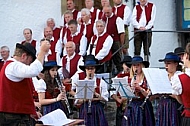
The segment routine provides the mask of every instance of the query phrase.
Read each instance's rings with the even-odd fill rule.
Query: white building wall
[[[45,26],[46,20],[51,17],[55,19],[57,25],[60,23],[61,11],[61,0],[36,0],[32,1],[20,0],[7,0],[3,1],[0,1],[0,16],[1,20],[0,27],[1,27],[0,32],[1,33],[0,38],[0,46],[7,45],[11,50],[12,55],[15,47],[15,43],[24,40],[23,33],[23,29],[27,27],[33,29],[33,38],[39,41],[42,37],[43,29]],[[163,58],[167,52],[172,51],[178,46],[178,37],[176,33],[160,33],[154,32],[153,37],[152,44],[150,49],[151,53],[150,61],[151,67],[158,67],[163,66],[163,63],[159,63],[157,59]],[[153,30],[176,30],[176,19],[175,0],[149,0],[155,3],[157,9],[157,13],[154,28]],[[133,41],[130,41],[129,55],[133,56]],[[130,39],[133,35],[133,29],[130,25],[129,30]],[[130,0],[127,4],[132,10],[132,1],[134,0]],[[143,51],[141,54],[143,55]]]
[[[0,46],[1,46],[5,45],[9,47],[11,51],[11,54],[13,54],[16,42],[20,42],[24,40],[23,31],[24,28],[31,28],[33,32],[33,39],[37,40],[38,42],[43,36],[43,30],[46,25],[46,20],[49,18],[54,18],[56,23],[56,24],[60,24],[61,20],[61,1],[59,0],[1,0],[0,3],[0,34],[1,32],[0,39]]]

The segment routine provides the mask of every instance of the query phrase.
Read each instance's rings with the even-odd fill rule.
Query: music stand
[[[116,91],[120,93],[121,97],[131,98],[135,98],[136,97],[132,90],[128,84],[127,80],[129,79],[126,77],[124,78],[115,78],[111,79],[113,80],[113,85],[116,85]]]
[[[94,99],[93,98],[95,87],[96,87],[95,82],[94,80],[78,80],[78,85],[76,85],[76,90],[75,99],[82,99],[84,102],[84,114],[85,115],[87,115],[87,113],[85,113],[86,111],[85,101],[90,100]],[[86,121],[85,116],[84,117],[84,125]]]

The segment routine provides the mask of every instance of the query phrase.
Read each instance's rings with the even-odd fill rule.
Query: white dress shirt
[[[26,78],[31,78],[37,76],[43,69],[43,67],[40,61],[36,59],[33,63],[30,64],[30,66],[20,62],[13,58],[9,59],[14,62],[9,63],[5,69],[5,73],[6,77],[12,81],[17,82],[21,81]]]
[[[130,23],[131,19],[131,15],[132,13],[129,7],[127,6],[125,6],[124,11],[124,19],[123,17],[124,24],[128,26]],[[114,6],[115,10],[115,15],[117,15],[117,8],[121,6],[123,4],[121,4],[117,6]]]
[[[137,22],[136,18],[137,20],[137,13],[136,6],[134,7],[132,15],[132,22],[131,22],[134,28],[140,29],[138,28],[143,27],[145,27],[147,29],[151,29],[153,27],[155,19],[156,13],[156,6],[153,4],[152,8],[151,19],[148,23],[149,24],[147,24],[145,12],[145,7],[143,6],[139,6],[142,8],[142,12],[139,22]],[[148,2],[147,4],[144,6],[147,6]]]

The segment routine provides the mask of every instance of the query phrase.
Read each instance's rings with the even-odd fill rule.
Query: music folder
[[[120,93],[121,97],[133,98],[136,97],[133,92],[129,85],[128,84],[128,77],[123,77],[125,78],[112,78],[113,82],[113,86],[114,84],[116,88],[116,92],[117,91]]]
[[[172,87],[170,81],[168,77],[168,74],[166,70],[165,69],[153,68],[144,68],[142,69],[148,83],[148,85],[153,95],[156,94],[172,94]]]
[[[78,99],[92,99],[93,97],[95,86],[95,81],[93,80],[78,80],[78,85],[76,87],[76,91],[75,98]]]
[[[65,114],[61,109],[57,109],[41,117],[38,121],[42,121],[43,123],[43,125],[49,125],[60,126],[67,125],[75,121],[75,119],[68,119]]]

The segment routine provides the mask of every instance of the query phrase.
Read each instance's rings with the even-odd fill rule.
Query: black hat
[[[29,43],[27,42],[23,44],[18,43],[16,44],[16,48],[18,48],[22,49],[32,56],[33,58],[33,62],[36,58],[36,48],[35,50],[34,46],[33,46]]]
[[[176,54],[172,52],[170,52],[166,54],[164,59],[160,59],[159,62],[168,61],[172,61],[181,62],[180,57]]]
[[[149,62],[147,61],[143,61],[143,58],[140,56],[135,56],[133,57],[131,62],[128,63],[132,64],[143,63],[146,69],[147,68],[149,67]]]
[[[45,62],[43,67],[42,74],[45,70],[49,70],[54,67],[58,67],[58,70],[61,66],[58,65],[56,61],[48,61],[46,62]]]
[[[128,67],[132,67],[131,66],[130,62],[132,61],[132,57],[130,56],[124,56],[124,58],[122,62],[121,60],[121,64],[125,63]]]
[[[82,67],[80,64],[79,68],[84,71],[85,71],[85,68],[91,66],[96,67],[96,70],[100,68],[101,65],[100,65],[98,60],[93,56],[95,55],[89,55],[85,56],[83,61],[84,63],[84,64]]]
[[[180,55],[185,53],[185,50],[181,47],[177,47],[176,49],[175,47],[174,53],[178,55]]]

